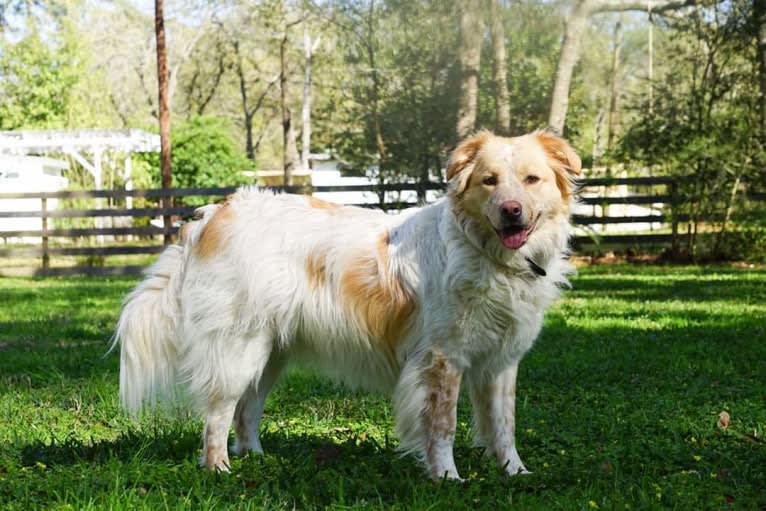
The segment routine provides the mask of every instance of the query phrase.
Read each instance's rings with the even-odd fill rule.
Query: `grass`
[[[291,373],[270,397],[262,435],[267,455],[234,460],[232,474],[213,474],[197,468],[201,423],[189,415],[170,418],[149,414],[134,423],[120,412],[117,398],[118,356],[105,354],[122,297],[136,281],[132,279],[0,279],[0,509],[45,509],[380,508],[403,509],[766,509],[766,270],[719,267],[588,267],[573,281],[574,287],[549,314],[541,339],[522,365],[519,379],[518,440],[522,458],[534,474],[507,479],[469,443],[470,406],[461,399],[455,458],[466,483],[429,483],[412,458],[397,455],[390,408],[385,397],[352,391],[306,372]],[[716,426],[719,412],[726,410],[732,418],[727,430]]]

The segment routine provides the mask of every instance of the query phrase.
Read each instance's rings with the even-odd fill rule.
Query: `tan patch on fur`
[[[342,207],[338,204],[320,199],[312,196],[306,196],[310,207],[317,209],[323,209],[333,211]]]
[[[325,284],[326,280],[326,253],[322,251],[317,251],[310,254],[306,260],[305,266],[309,284],[312,289],[315,289]]]
[[[426,449],[426,464],[430,467],[437,465],[434,440],[438,437],[453,439],[456,431],[456,408],[458,399],[461,377],[461,373],[453,367],[443,354],[434,352],[431,365],[425,372],[425,381],[427,388],[427,407],[423,412],[427,430]],[[440,478],[444,474],[430,474],[434,478]]]
[[[470,176],[470,171],[465,175],[460,175],[464,169],[473,163],[480,149],[493,135],[488,131],[482,130],[462,141],[452,153],[447,164],[446,173],[447,180],[450,181],[454,178],[459,176],[460,180],[457,187],[457,193],[461,193],[467,184]]]
[[[582,174],[582,166],[580,158],[568,143],[559,137],[540,131],[534,133],[538,141],[542,146],[548,157],[550,167],[554,170],[556,177],[556,183],[560,191],[562,196],[566,200],[571,196],[572,178]]]
[[[196,250],[199,257],[204,258],[209,258],[222,251],[226,236],[226,229],[233,219],[233,212],[228,202],[222,205],[214,214],[208,223],[203,228],[196,246]]]
[[[340,282],[341,293],[347,305],[361,324],[365,326],[371,336],[379,342],[393,355],[400,340],[409,326],[416,307],[414,299],[404,286],[399,276],[391,272],[388,254],[389,237],[387,232],[379,236],[375,252],[362,255],[353,259],[350,269],[342,274]]]
[[[179,236],[181,243],[185,243],[189,238],[189,234],[192,228],[192,226],[193,222],[187,222],[182,225],[179,229]]]

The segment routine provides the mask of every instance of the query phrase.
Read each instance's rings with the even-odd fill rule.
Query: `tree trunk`
[[[253,116],[247,111],[245,111],[244,119],[244,123],[246,138],[246,155],[248,159],[254,162],[255,160],[255,151],[253,135]]]
[[[258,143],[254,141],[253,121],[256,113],[260,110],[272,86],[281,78],[281,74],[277,75],[266,84],[266,86],[257,99],[251,108],[250,96],[241,54],[238,41],[231,42],[236,59],[236,63],[231,66],[238,78],[240,93],[240,97],[243,115],[243,122],[245,130],[246,142],[246,155],[251,161],[255,161],[255,156]],[[256,79],[255,84],[261,80]]]
[[[587,20],[590,15],[587,2],[579,2],[567,21],[555,77],[548,123],[550,129],[558,135],[562,135],[568,110],[569,92],[574,68],[579,58],[579,54],[582,38],[586,30]]]
[[[766,0],[753,0],[753,11],[757,41],[757,54],[759,78],[759,139],[762,145],[766,147]]]
[[[505,36],[500,0],[489,0],[489,17],[492,43],[493,63],[493,78],[495,90],[496,132],[501,135],[510,135],[510,103],[507,79],[507,70]]]
[[[646,11],[651,7],[653,13],[670,10],[694,4],[696,0],[580,0],[573,9],[566,23],[565,34],[561,49],[555,77],[548,122],[550,129],[557,134],[563,134],[568,107],[568,98],[573,72],[579,58],[579,52],[583,36],[586,32],[588,18],[592,15],[605,12]]]
[[[157,54],[159,122],[161,147],[160,161],[161,165],[161,178],[162,188],[166,190],[172,188],[170,124],[170,113],[168,97],[168,77],[167,54],[164,21],[164,0],[155,0],[155,25]],[[173,238],[170,232],[172,228],[172,218],[167,214],[162,217],[165,231],[164,238],[165,245],[171,243]],[[166,195],[163,199],[163,207],[168,208],[172,207],[172,197]]]
[[[283,139],[283,159],[284,181],[284,186],[292,186],[293,182],[292,175],[297,166],[299,158],[296,143],[294,130],[292,124],[291,112],[288,103],[287,59],[286,55],[287,49],[288,37],[287,30],[285,30],[280,45],[280,100],[282,117]]]
[[[232,44],[234,50],[234,54],[236,58],[236,65],[233,66],[238,78],[240,93],[240,97],[243,113],[243,120],[246,138],[246,152],[247,158],[254,162],[255,156],[253,141],[253,116],[250,112],[249,105],[248,91],[242,59],[239,49],[239,42],[235,40]]]
[[[374,47],[375,35],[375,24],[374,20],[375,12],[375,0],[371,0],[369,6],[367,20],[367,36],[366,45],[368,64],[371,71],[371,79],[370,100],[376,149],[378,153],[379,167],[382,168],[388,157],[386,144],[383,135],[379,109],[380,87],[379,73],[377,68],[375,46]],[[379,173],[381,177],[382,183],[382,173]]]
[[[619,104],[619,78],[620,62],[622,42],[621,23],[618,21],[615,26],[614,31],[612,61],[610,87],[610,96],[607,126],[608,131],[607,142],[607,151],[610,161],[614,146],[614,142],[616,137],[616,128]]]
[[[475,127],[477,111],[478,85],[483,29],[479,12],[481,7],[477,0],[462,0],[459,4],[460,14],[458,60],[460,71],[460,93],[458,103],[456,130],[456,134],[458,141],[474,131]]]
[[[312,127],[311,122],[312,92],[312,74],[313,56],[321,39],[321,35],[314,41],[312,41],[308,28],[304,26],[304,49],[305,65],[304,72],[303,93],[301,143],[301,167],[305,170],[309,169],[310,148]]]
[[[648,30],[648,83],[649,86],[648,91],[648,112],[650,117],[654,115],[654,27],[654,23],[651,2],[648,8],[649,27]]]

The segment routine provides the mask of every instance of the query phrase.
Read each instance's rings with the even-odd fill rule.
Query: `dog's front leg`
[[[433,353],[420,362],[412,361],[405,367],[396,392],[395,403],[397,414],[397,426],[404,450],[415,451],[423,461],[430,477],[435,480],[445,477],[449,479],[460,479],[454,460],[453,449],[456,427],[456,410],[461,378],[461,373],[442,353]]]
[[[515,475],[519,473],[528,473],[519,456],[515,442],[515,405],[516,383],[519,360],[514,363],[489,382],[483,382],[481,375],[470,379],[470,392],[474,410],[474,442],[495,455],[497,461],[504,469],[508,475]]]

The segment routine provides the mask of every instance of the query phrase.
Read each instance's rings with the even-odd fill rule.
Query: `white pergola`
[[[78,130],[0,131],[0,154],[23,155],[39,155],[53,153],[63,153],[69,155],[93,176],[97,191],[103,188],[102,160],[107,153],[118,153],[125,156],[123,176],[127,190],[132,190],[132,154],[139,152],[160,152],[160,137],[142,130],[134,129],[76,129]],[[127,197],[128,207],[132,207],[132,197]]]

